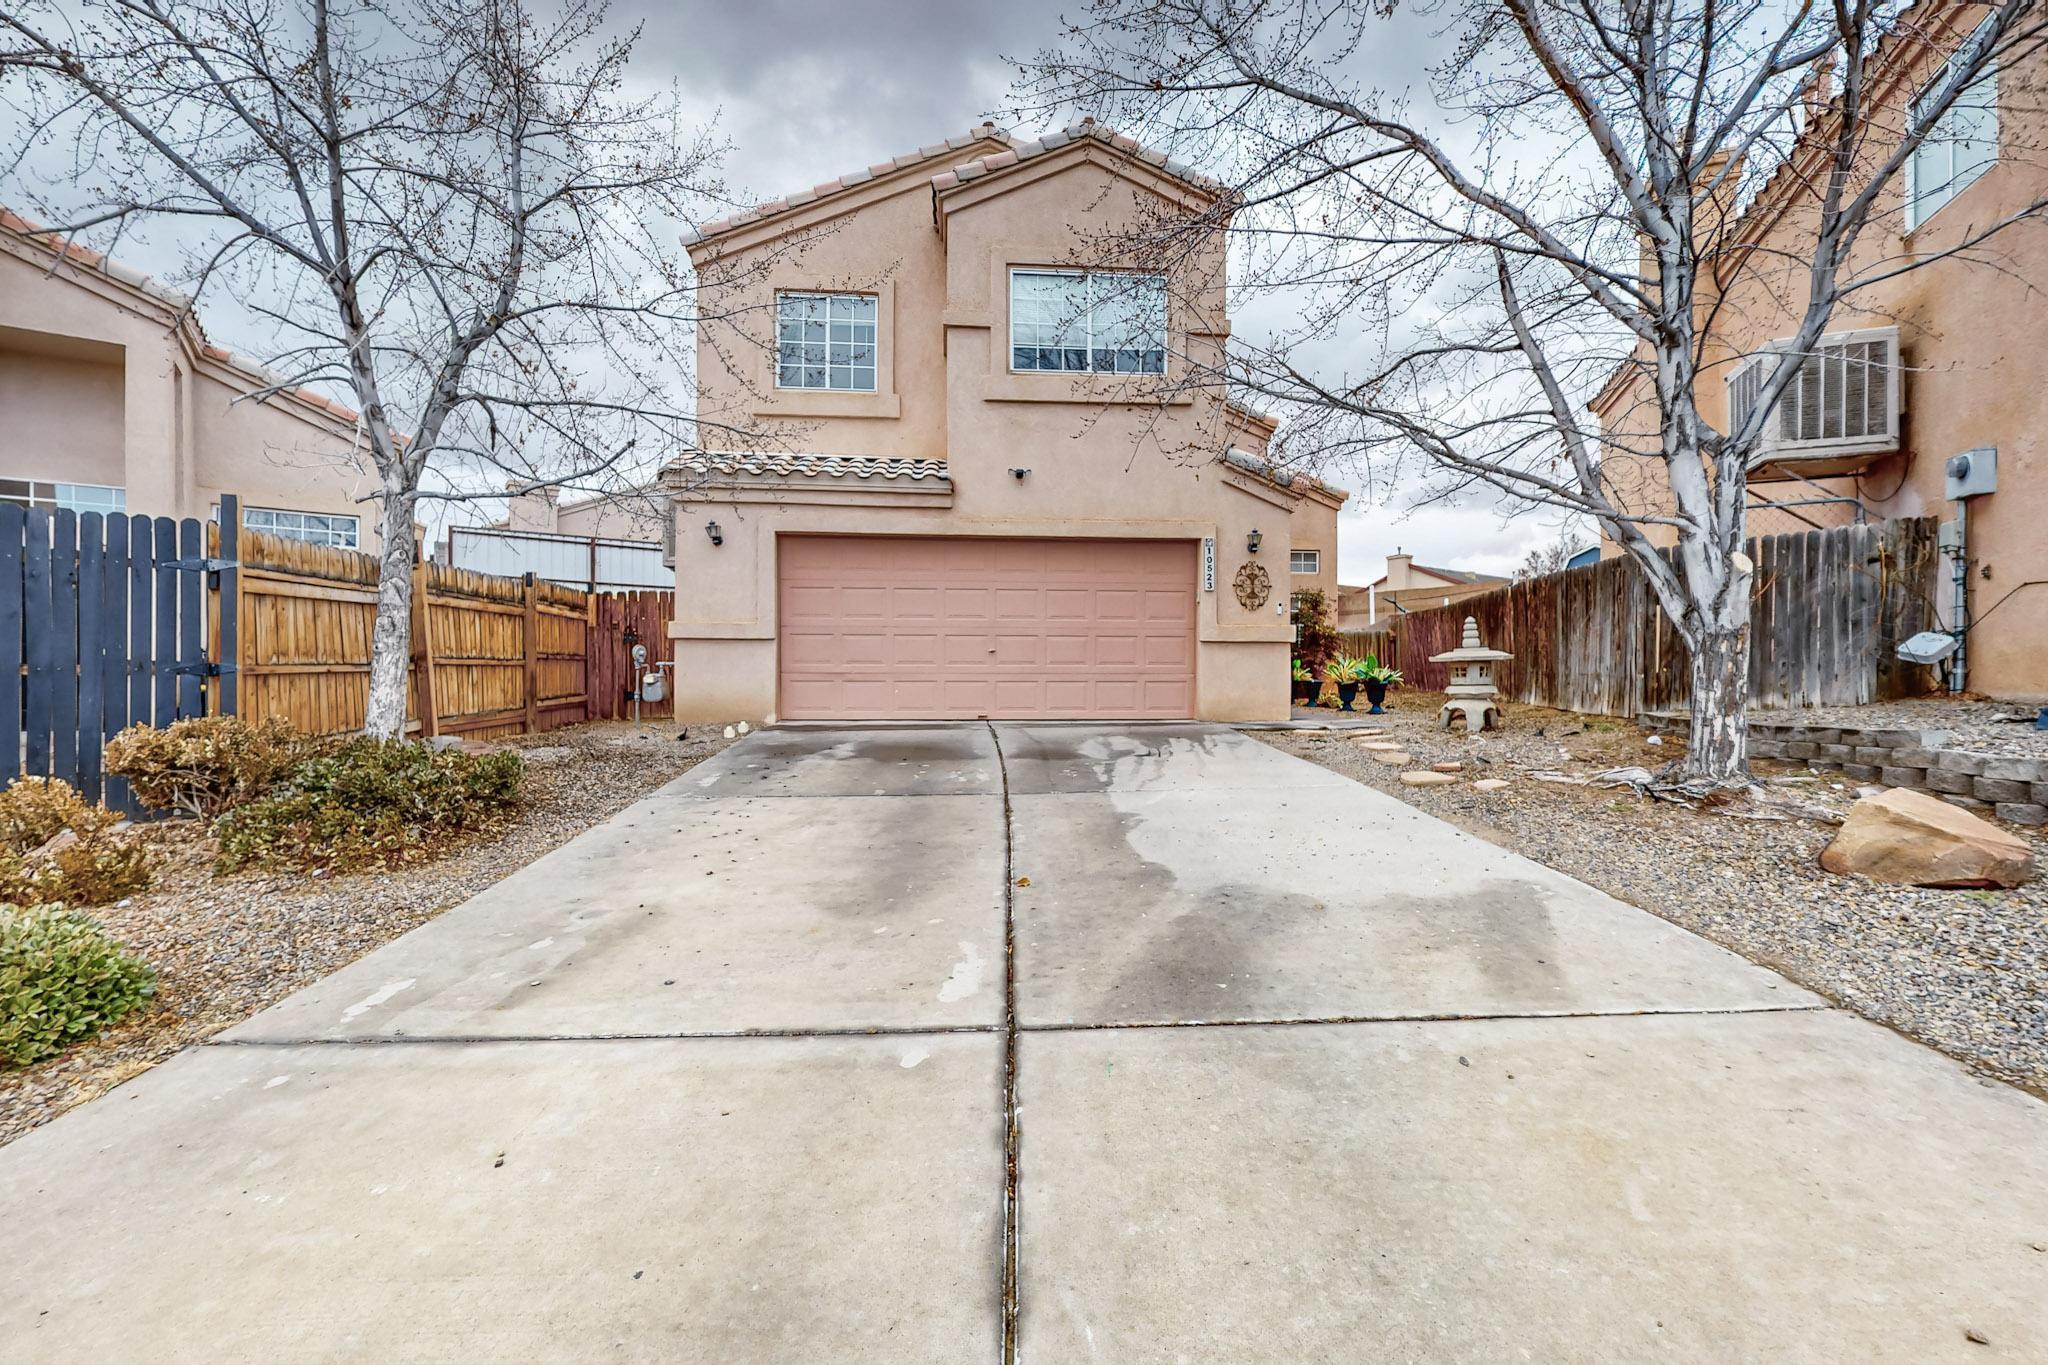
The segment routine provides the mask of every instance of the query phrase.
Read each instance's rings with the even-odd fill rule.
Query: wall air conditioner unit
[[[1798,364],[1763,432],[1748,473],[1752,481],[1850,474],[1865,470],[1877,459],[1900,450],[1901,374],[1898,328],[1888,327],[1828,334]],[[1753,409],[1764,384],[1786,353],[1789,342],[1779,339],[1741,362],[1728,378],[1729,427],[1739,427]]]

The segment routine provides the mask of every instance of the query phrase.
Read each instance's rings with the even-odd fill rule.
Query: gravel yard
[[[0,1144],[86,1101],[451,908],[672,779],[725,746],[716,727],[692,728],[680,743],[674,724],[597,722],[507,742],[528,759],[525,809],[497,836],[439,860],[396,870],[325,879],[261,874],[214,877],[211,842],[196,821],[165,821],[142,827],[160,859],[151,892],[92,912],[157,970],[157,994],[152,1004],[102,1037],[28,1069],[0,1070]]]
[[[1924,698],[1860,706],[1788,710],[1758,709],[1750,714],[1757,721],[1795,722],[1808,727],[1851,726],[1865,730],[1910,729],[1943,731],[1946,737],[1938,747],[1992,755],[2018,757],[2048,757],[2048,732],[2033,727],[2038,708],[2022,704]]]
[[[1511,704],[1506,731],[1473,737],[1433,729],[1441,694],[1396,691],[1383,733],[1288,731],[1259,733],[1268,743],[1374,786],[1503,846],[1561,870],[1762,963],[1855,1011],[1930,1044],[1981,1070],[2048,1097],[2048,872],[2012,891],[1942,891],[1892,886],[1825,873],[1816,861],[1833,830],[1811,821],[1759,821],[1698,812],[1613,789],[1542,782],[1529,775],[1544,770],[1583,778],[1623,764],[1655,768],[1678,753],[1676,740],[1653,746],[1633,723]],[[1801,798],[1842,811],[1854,799],[1854,784],[1812,776],[1801,766],[1760,761],[1756,770]],[[1456,783],[1437,787],[1406,787],[1399,773],[1447,761],[1466,764]],[[1397,741],[1415,762],[1389,767],[1366,744]],[[2040,866],[2048,870],[2048,844],[2036,834],[2014,830],[2033,843]],[[1500,792],[1479,793],[1470,782],[1488,777],[1509,779]],[[1875,724],[1865,708],[1839,716],[1839,723]],[[1915,716],[1900,724],[1944,729],[1940,720]]]

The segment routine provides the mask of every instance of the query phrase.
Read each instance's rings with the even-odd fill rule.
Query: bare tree
[[[96,236],[110,252],[133,223],[164,218],[206,230],[190,266],[193,297],[224,294],[277,328],[279,387],[309,384],[353,399],[379,480],[381,563],[364,730],[387,739],[404,733],[416,513],[422,499],[502,495],[505,478],[585,486],[686,442],[694,417],[675,395],[691,374],[689,273],[677,250],[681,227],[720,195],[713,142],[684,128],[672,93],[632,94],[626,71],[637,33],[608,38],[602,3],[574,0],[544,9],[506,0],[88,0],[78,20],[39,0],[0,0],[0,47],[10,62],[6,103],[20,119],[10,167],[24,184],[53,144],[69,158],[33,196],[64,233]]]
[[[1530,550],[1513,576],[1518,580],[1539,578],[1563,571],[1581,547],[1574,539],[1564,538]]]
[[[1678,775],[1704,784],[1745,781],[1748,631],[1754,566],[1744,552],[1746,479],[1773,407],[1854,291],[1939,259],[1976,258],[1992,236],[2043,211],[2039,201],[1907,256],[1894,249],[1901,169],[1924,142],[1949,136],[1949,115],[1989,70],[2022,70],[2040,45],[2035,0],[1962,5],[1943,0],[1842,0],[1831,7],[1767,0],[1662,5],[1633,0],[1461,0],[1447,11],[1452,52],[1428,74],[1433,98],[1415,109],[1366,74],[1398,13],[1389,0],[1094,0],[1085,19],[1025,71],[1019,101],[1035,109],[1082,105],[1229,184],[1213,210],[1148,224],[1147,258],[1166,259],[1229,238],[1241,293],[1285,295],[1285,318],[1262,345],[1234,336],[1227,363],[1187,381],[1231,387],[1287,414],[1281,458],[1305,464],[1349,461],[1372,477],[1373,457],[1425,456],[1438,492],[1483,488],[1591,519],[1638,564],[1691,653],[1691,741]],[[1747,281],[1791,321],[1789,341],[1761,356],[1751,401],[1723,431],[1702,419],[1698,387],[1736,359],[1712,348],[1720,309]],[[1642,433],[1600,430],[1585,405],[1605,384],[1641,382],[1651,416]],[[1741,209],[1762,186],[1788,203],[1796,228],[1763,244],[1736,231]],[[1647,508],[1620,493],[1621,454],[1653,461],[1668,492]],[[1899,72],[1929,69],[1929,54],[1950,54],[1924,90]]]

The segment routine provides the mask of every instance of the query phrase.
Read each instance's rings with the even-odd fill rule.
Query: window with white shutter
[[[1898,449],[1900,374],[1897,328],[1880,328],[1826,335],[1798,364],[1760,436],[1758,459],[1774,455],[1831,456],[1862,453],[1888,453]],[[1754,410],[1762,389],[1781,360],[1788,342],[1778,341],[1741,363],[1728,378],[1730,430],[1738,430]]]

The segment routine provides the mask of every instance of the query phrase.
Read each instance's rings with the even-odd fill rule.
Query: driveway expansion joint
[[[1003,872],[1004,946],[1004,1083],[1003,1104],[1005,1181],[1003,1203],[1003,1237],[1001,1283],[1001,1359],[1004,1365],[1014,1365],[1018,1360],[1018,1212],[1020,1127],[1018,1108],[1017,1069],[1019,1032],[1017,1008],[1016,971],[1014,824],[1006,760],[995,724],[987,723],[996,754],[1001,787],[1004,843]]]
[[[725,1030],[508,1034],[491,1035],[429,1034],[360,1037],[241,1038],[217,1037],[205,1040],[202,1046],[243,1048],[328,1046],[335,1047],[369,1047],[423,1045],[468,1045],[597,1042],[721,1041],[755,1039],[841,1039],[871,1037],[924,1037],[995,1034],[1000,1026],[991,1024],[962,1025],[780,1028],[760,1028]]]
[[[1018,1024],[1019,1033],[1061,1033],[1107,1031],[1125,1031],[1472,1022],[1539,1022],[1550,1020],[1608,1019],[1764,1015],[1831,1012],[1837,1008],[1822,1001],[1811,1004],[1619,1010],[1594,1010],[1527,1013],[1423,1013],[1400,1015],[1285,1016],[1250,1019],[1116,1021]]]

